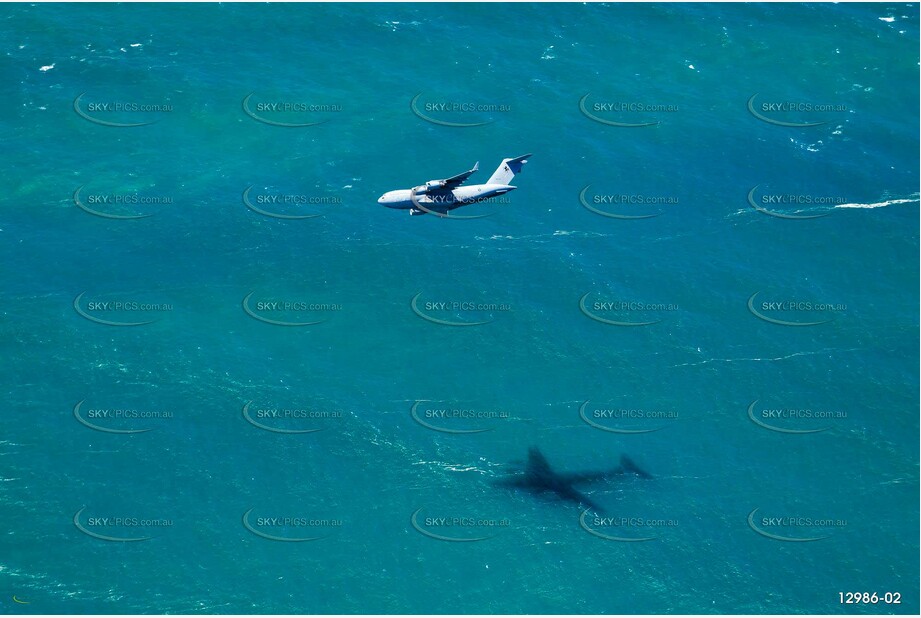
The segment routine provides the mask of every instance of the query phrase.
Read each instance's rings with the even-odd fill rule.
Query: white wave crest
[[[852,203],[836,205],[835,208],[864,208],[868,209],[873,208],[879,208],[893,205],[911,203],[917,203],[921,202],[917,193],[915,195],[909,198],[903,198],[886,200],[881,202],[864,204],[865,203]]]

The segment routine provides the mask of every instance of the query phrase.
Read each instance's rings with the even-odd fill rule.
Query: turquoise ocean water
[[[918,613],[918,359],[918,4],[826,5],[480,5],[4,5],[0,10],[4,200],[0,214],[2,383],[6,401],[0,445],[0,608],[8,613]],[[386,209],[375,202],[381,193],[460,173],[481,161],[472,182],[484,182],[502,158],[534,153],[502,203],[470,206],[451,214],[491,216],[461,221]],[[578,505],[492,487],[535,444],[560,471],[610,468],[626,452],[654,478],[621,477],[582,488],[605,512],[582,517]],[[877,605],[840,604],[839,592],[878,592]]]

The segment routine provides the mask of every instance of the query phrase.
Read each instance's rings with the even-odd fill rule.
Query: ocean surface
[[[5,613],[919,613],[919,4],[512,4],[132,5],[4,4],[0,9],[4,199],[0,203],[0,344],[4,408],[0,445],[0,609]],[[418,217],[377,204],[380,194],[461,173],[481,162],[468,184],[484,183],[503,158],[532,154],[510,192],[496,201]],[[625,453],[653,478],[623,473],[577,487],[597,508],[493,484],[520,469],[531,445],[559,472],[612,471]]]

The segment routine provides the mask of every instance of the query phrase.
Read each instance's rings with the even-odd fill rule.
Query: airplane
[[[486,200],[509,192],[518,188],[508,184],[521,169],[531,155],[527,155],[504,159],[485,184],[460,187],[478,168],[478,162],[468,171],[446,179],[431,180],[422,185],[413,188],[386,192],[378,199],[378,203],[389,208],[409,210],[411,216],[429,213],[445,216],[448,211],[470,204]]]
[[[600,513],[602,509],[588,497],[576,489],[574,485],[609,479],[613,477],[630,473],[646,479],[653,477],[641,469],[626,455],[621,456],[619,467],[607,471],[576,473],[559,473],[552,470],[547,460],[537,447],[530,447],[525,470],[494,482],[495,486],[521,489],[537,494],[552,493],[561,499],[583,505]]]

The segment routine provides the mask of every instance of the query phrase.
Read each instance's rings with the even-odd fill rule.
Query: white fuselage
[[[509,192],[517,188],[515,186],[498,184],[481,184],[459,187],[450,191],[437,191],[425,192],[425,186],[386,192],[378,199],[378,203],[387,207],[397,209],[419,209],[419,205],[424,209],[430,209],[434,211],[447,210],[489,199]]]

